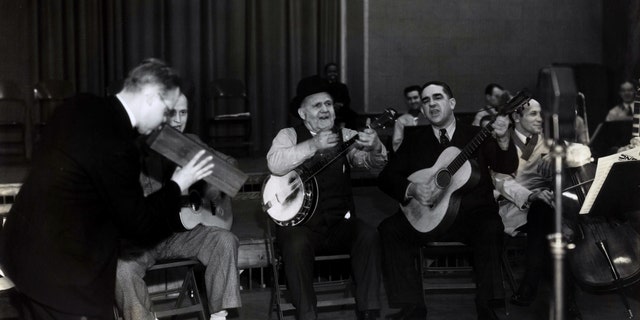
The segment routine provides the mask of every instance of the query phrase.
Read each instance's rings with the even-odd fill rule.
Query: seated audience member
[[[362,221],[354,209],[350,177],[350,166],[374,169],[383,167],[387,159],[386,150],[373,129],[358,132],[345,128],[338,128],[335,119],[334,107],[328,84],[324,79],[315,76],[302,79],[297,86],[297,94],[291,104],[303,121],[302,125],[281,129],[275,138],[267,155],[268,168],[275,175],[284,175],[309,161],[317,161],[336,153],[345,141],[358,134],[356,146],[317,174],[318,194],[317,208],[309,220],[295,226],[276,226],[276,236],[282,255],[285,274],[295,310],[296,320],[317,319],[317,301],[313,286],[313,274],[314,258],[317,252],[350,252],[358,319],[375,319],[380,308],[379,296],[380,276],[380,243],[376,229]]]
[[[549,243],[546,236],[554,232],[554,196],[551,190],[553,178],[551,171],[540,172],[539,167],[549,153],[549,149],[542,134],[542,111],[539,103],[532,99],[527,105],[512,114],[514,128],[509,130],[511,137],[515,144],[519,158],[519,164],[515,176],[496,173],[493,176],[496,189],[500,194],[499,211],[506,233],[512,236],[524,230],[527,234],[526,265],[524,277],[517,291],[510,300],[513,304],[527,306],[531,304],[535,298],[540,280],[545,270],[549,270],[551,266]],[[566,311],[568,319],[582,319],[575,301],[573,281],[567,281]],[[571,279],[569,274],[566,279]]]
[[[415,266],[420,246],[433,241],[461,241],[472,247],[477,289],[475,302],[478,319],[497,319],[494,309],[496,301],[502,301],[503,295],[500,260],[502,249],[503,227],[493,195],[494,188],[489,171],[508,173],[516,171],[518,162],[516,149],[507,131],[509,122],[507,117],[499,116],[493,124],[495,136],[484,141],[470,157],[470,161],[475,162],[480,178],[477,184],[461,193],[460,205],[455,220],[450,227],[435,234],[418,232],[400,210],[379,225],[383,254],[383,274],[389,305],[394,308],[402,308],[399,312],[390,316],[391,319],[425,319],[427,312],[422,289],[422,278]],[[476,136],[480,128],[455,121],[454,111],[456,100],[450,87],[445,82],[431,81],[422,86],[421,95],[423,112],[432,125],[406,128],[415,132],[407,134],[399,149],[379,175],[378,182],[380,189],[402,204],[417,203],[422,206],[431,206],[441,199],[443,189],[438,188],[434,182],[416,183],[408,181],[408,177],[416,171],[433,167],[445,149],[452,146],[462,148]]]
[[[636,92],[636,86],[633,81],[629,80],[624,82],[620,85],[619,94],[622,102],[610,109],[604,121],[631,120],[633,116],[633,105]]]
[[[334,100],[335,120],[336,124],[342,128],[347,128],[355,130],[357,129],[357,113],[350,108],[351,99],[347,85],[339,81],[339,77],[340,77],[338,65],[332,62],[325,65],[324,70],[324,75],[329,84],[329,91]]]
[[[480,125],[480,121],[484,116],[489,115],[495,115],[499,112],[496,108],[503,102],[503,94],[506,92],[503,87],[498,84],[492,83],[487,85],[485,89],[485,98],[486,104],[481,110],[477,112],[472,123],[475,127]]]
[[[118,261],[116,283],[116,300],[125,320],[151,320],[156,319],[151,309],[151,301],[143,278],[147,269],[155,264],[157,260],[179,258],[193,258],[199,260],[206,268],[204,273],[211,320],[226,320],[227,309],[240,307],[239,274],[237,269],[238,241],[235,235],[219,226],[211,226],[197,225],[194,229],[175,233],[151,248],[142,248],[130,245],[125,245]],[[147,146],[143,135],[139,141],[141,152],[143,156],[140,179],[145,195],[153,193],[167,182],[173,172],[180,170],[177,166]],[[229,197],[219,191],[216,186],[200,181],[190,188],[191,194],[201,194],[205,209],[210,201],[219,205],[212,210],[231,207],[222,205],[222,201],[232,201]],[[170,114],[167,124],[182,132],[186,127],[188,116],[188,101],[184,95],[180,95],[174,109]],[[235,159],[215,151],[216,155],[231,163],[235,163]],[[198,140],[194,134],[189,136]]]
[[[211,157],[202,158],[204,150],[200,151],[180,170],[174,173],[163,187],[145,198],[140,183],[140,155],[134,141],[137,134],[148,134],[162,123],[165,115],[173,109],[180,95],[179,79],[175,72],[163,62],[156,59],[147,59],[130,71],[125,81],[124,88],[114,96],[105,98],[87,94],[80,94],[56,109],[44,130],[39,148],[34,153],[29,174],[21,188],[0,236],[0,264],[5,274],[14,282],[19,293],[19,308],[22,319],[113,319],[116,269],[120,241],[126,239],[135,243],[148,243],[162,239],[181,227],[179,217],[181,192],[185,191],[194,183],[212,173],[213,165]]]
[[[421,112],[420,87],[416,85],[407,87],[404,89],[405,101],[407,105],[408,111],[397,119],[395,123],[392,141],[393,150],[396,151],[402,142],[404,135],[404,128],[408,126],[425,125],[429,124],[428,120]]]

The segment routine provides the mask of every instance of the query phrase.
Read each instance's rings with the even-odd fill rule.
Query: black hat
[[[325,92],[331,95],[331,90],[328,81],[316,75],[304,78],[298,82],[296,91],[296,95],[290,102],[289,107],[291,114],[298,115],[297,111],[300,107],[303,100],[307,97],[316,93]]]

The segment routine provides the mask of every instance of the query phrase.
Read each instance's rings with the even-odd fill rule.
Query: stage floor
[[[268,173],[265,159],[262,157],[238,159],[240,168],[251,175],[250,183],[234,200],[234,224],[232,230],[240,239],[258,239],[263,237],[265,232],[264,227],[267,219],[260,206],[260,192],[261,179]],[[354,198],[359,217],[374,226],[397,209],[397,204],[390,198],[384,194],[373,184],[375,176],[361,172],[354,171]],[[457,293],[455,294],[427,294],[426,299],[429,312],[429,319],[475,319],[474,293]],[[625,319],[626,312],[617,294],[591,294],[580,290],[577,295],[578,304],[585,320]],[[243,307],[239,309],[235,315],[237,319],[263,320],[268,318],[270,295],[269,282],[266,288],[261,288],[260,283],[255,283],[259,269],[253,269],[253,275],[250,280],[245,272],[244,279],[255,282],[250,290],[246,282],[242,294]],[[530,307],[520,307],[508,304],[506,309],[502,309],[498,316],[502,319],[536,320],[549,318],[551,295],[548,283],[540,289],[538,298]],[[11,165],[0,165],[0,183],[21,183],[28,172],[28,164],[13,164]],[[344,310],[338,309],[319,313],[319,319],[356,319],[353,309]],[[0,319],[11,319],[16,317],[15,310],[9,306],[5,295],[0,294]],[[640,290],[631,289],[627,292],[635,298],[630,300],[634,314],[640,314],[640,304],[637,300],[640,295]],[[383,287],[381,293],[382,308],[381,312],[383,316],[395,311],[388,308]],[[521,275],[522,265],[514,265],[516,275]],[[268,275],[270,271],[268,267],[261,271]],[[507,296],[511,296],[511,291],[507,285]],[[291,312],[286,318],[293,319]]]

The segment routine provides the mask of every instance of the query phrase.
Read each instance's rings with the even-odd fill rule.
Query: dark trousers
[[[461,241],[471,246],[473,251],[473,263],[477,287],[476,304],[479,314],[487,312],[490,300],[502,299],[504,295],[502,284],[500,260],[503,238],[503,226],[497,211],[490,208],[486,210],[477,210],[473,212],[460,213],[452,226],[444,235],[438,236],[427,235],[414,230],[401,211],[386,219],[378,227],[382,243],[382,265],[385,287],[390,306],[396,308],[412,305],[425,306],[422,285],[422,279],[416,264],[420,247],[430,241]]]
[[[312,229],[304,225],[292,227],[277,227],[276,232],[277,242],[282,254],[288,288],[291,292],[292,302],[296,309],[296,315],[298,320],[317,319],[317,298],[313,288],[314,258],[316,254],[350,253],[352,274],[355,290],[355,298],[358,310],[380,309],[379,295],[380,283],[380,240],[376,229],[357,219],[344,219],[329,229],[323,228]]]
[[[528,285],[536,291],[543,275],[553,273],[552,267],[553,267],[550,250],[550,245],[547,236],[555,232],[555,209],[542,201],[534,201],[531,205],[527,214],[527,223],[524,229],[527,233],[526,264],[525,273],[521,285]],[[565,258],[564,275],[565,296],[568,302],[574,302],[574,298],[576,287],[574,279],[568,267]]]
[[[536,289],[541,277],[551,264],[549,240],[547,238],[548,235],[554,232],[554,216],[555,212],[554,208],[541,201],[534,201],[531,205],[527,214],[527,223],[525,229],[527,233],[526,264],[525,275],[522,282]]]
[[[40,303],[32,299],[27,296],[16,291],[11,293],[11,301],[14,306],[18,310],[21,320],[111,320],[115,318],[112,310],[106,310],[100,315],[89,316],[85,315],[72,314],[57,310],[49,306]]]

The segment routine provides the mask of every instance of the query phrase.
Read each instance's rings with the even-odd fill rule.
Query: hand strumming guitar
[[[312,146],[317,150],[321,150],[329,148],[336,146],[339,141],[337,134],[330,131],[321,131],[315,135],[311,141]]]
[[[432,206],[438,202],[442,194],[443,189],[437,187],[433,179],[426,183],[415,183],[411,182],[407,190],[407,198],[413,198],[417,201],[422,205],[427,206]]]

